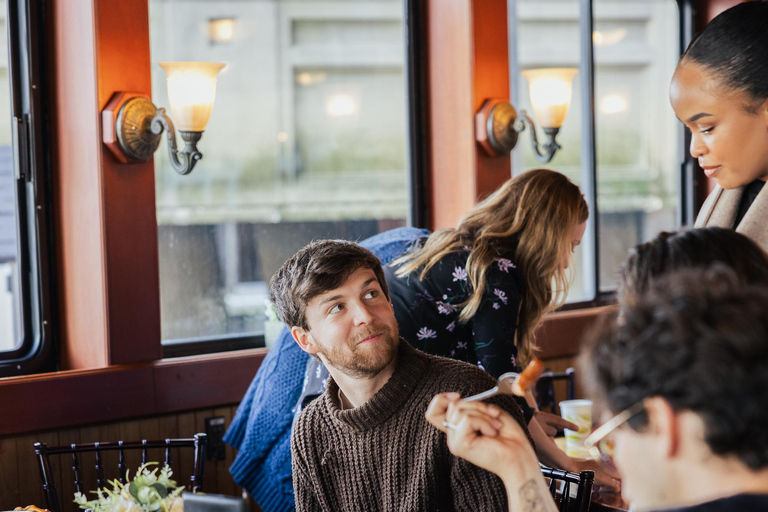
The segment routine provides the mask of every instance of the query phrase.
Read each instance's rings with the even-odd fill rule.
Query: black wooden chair
[[[561,512],[588,512],[590,508],[591,502],[592,490],[594,482],[594,472],[589,470],[583,471],[578,474],[559,469],[554,469],[542,466],[541,469],[543,476],[550,479],[550,484],[549,489],[556,504]],[[570,489],[572,484],[577,486],[577,493],[575,498],[570,498]],[[562,481],[562,490],[558,491]]]
[[[164,464],[172,467],[171,448],[194,448],[194,466],[187,489],[192,492],[201,491],[203,483],[205,453],[207,441],[206,434],[198,433],[193,438],[175,439],[166,439],[162,441],[151,441],[143,440],[135,442],[98,442],[55,447],[48,447],[46,443],[34,443],[35,451],[40,468],[42,483],[47,502],[47,508],[52,512],[62,512],[51,467],[50,455],[71,455],[71,460],[75,491],[84,493],[108,486],[108,481],[105,475],[103,460],[103,452],[118,451],[118,480],[122,483],[126,482],[127,468],[125,450],[141,450],[141,464],[149,462],[148,453],[150,449],[164,449]],[[95,458],[96,482],[93,488],[84,488],[82,480],[82,469],[79,454],[93,451]]]
[[[571,400],[575,398],[575,372],[573,368],[567,368],[564,372],[556,373],[549,371],[544,371],[536,384],[534,392],[535,398],[540,410],[545,408],[549,408],[549,412],[555,414],[556,409],[555,388],[554,384],[558,381],[565,381],[566,389],[566,399]]]

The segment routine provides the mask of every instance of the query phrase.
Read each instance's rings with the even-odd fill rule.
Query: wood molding
[[[537,336],[537,344],[541,347],[537,355],[542,359],[552,359],[578,356],[579,352],[584,337],[594,325],[601,316],[615,312],[617,306],[605,306],[586,309],[558,312],[548,315],[543,323]]]
[[[154,167],[152,161],[135,164],[120,164],[101,142],[100,112],[115,92],[123,90],[151,95],[148,6],[146,0],[72,0],[52,3],[54,33],[51,39],[54,55],[52,66],[55,86],[54,139],[55,195],[60,284],[61,348],[61,369],[80,369],[158,360],[162,357]]]
[[[206,356],[194,356],[161,361],[154,363],[155,399],[158,412],[192,409],[238,403],[249,386],[268,351],[264,348],[222,353]]]
[[[430,139],[429,199],[430,229],[436,229],[455,226],[462,215],[474,206],[479,199],[489,194],[511,176],[510,156],[488,157],[475,141],[474,116],[486,98],[509,98],[509,87],[506,0],[428,0],[428,36]]]
[[[28,376],[0,379],[0,410],[14,412],[5,415],[0,425],[0,436],[4,436],[162,414],[173,412],[235,404],[239,403],[267,353],[267,349],[251,349],[208,356],[199,356],[132,365],[119,365],[96,369],[66,371]]]
[[[508,100],[510,96],[507,11],[507,0],[483,0],[473,2],[472,28],[474,37],[474,45],[472,74],[474,87],[473,102],[473,117],[487,98],[500,98]],[[496,190],[511,177],[511,160],[509,155],[491,157],[476,143],[473,130],[472,139],[475,156],[475,183],[476,199],[484,198]]]
[[[162,359],[160,315],[160,294],[158,248],[158,232],[156,216],[154,164],[152,159],[144,163],[121,164],[101,141],[100,133],[98,146],[101,161],[106,291],[106,305],[108,313],[109,364],[124,364]],[[151,95],[150,48],[148,1],[144,0],[96,0],[94,10],[97,77],[98,89],[97,103],[99,114],[117,91],[129,91]]]
[[[108,365],[106,296],[105,292],[101,189],[99,115],[98,111],[92,4],[90,0],[73,0],[65,6],[60,2],[51,2],[53,33],[50,46],[55,97],[52,116],[54,199],[59,281],[60,348],[62,368],[90,368]],[[82,346],[87,340],[89,347]]]

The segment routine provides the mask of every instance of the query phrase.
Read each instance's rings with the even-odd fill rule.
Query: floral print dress
[[[459,322],[460,305],[468,300],[473,291],[467,275],[466,266],[469,250],[446,255],[439,263],[432,267],[423,281],[418,279],[418,271],[401,278],[396,276],[397,266],[386,266],[384,270],[400,331],[400,335],[418,349],[428,353],[462,360],[479,366],[496,378],[507,371],[519,371],[514,337],[517,327],[517,320],[524,289],[524,279],[511,257],[497,257],[486,273],[486,284],[481,305],[472,319],[464,324]]]

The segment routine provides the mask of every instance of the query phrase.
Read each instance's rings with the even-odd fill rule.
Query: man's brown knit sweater
[[[354,409],[341,411],[338,396],[339,388],[331,378],[324,394],[308,406],[298,419],[292,434],[293,480],[297,511],[465,511],[508,511],[504,484],[494,475],[450,454],[444,435],[425,420],[426,408],[435,394],[454,390],[464,396],[487,390],[495,385],[495,380],[475,366],[455,360],[423,354],[401,340],[398,364],[391,378],[368,402]],[[513,415],[527,432],[522,415],[515,401],[510,396],[500,396],[489,400]]]

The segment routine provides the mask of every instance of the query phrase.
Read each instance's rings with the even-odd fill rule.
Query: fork
[[[503,374],[498,378],[496,386],[488,390],[464,399],[466,401],[480,401],[494,396],[500,394],[513,394],[512,387],[513,384],[519,376],[519,374],[515,372],[508,372]]]

